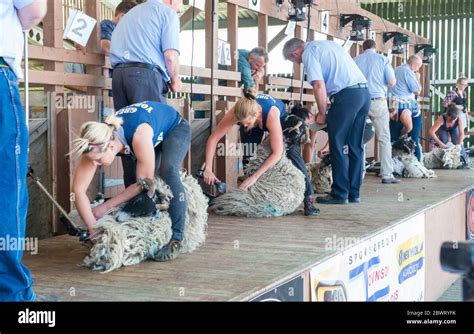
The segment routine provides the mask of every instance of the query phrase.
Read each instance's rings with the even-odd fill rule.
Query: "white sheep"
[[[302,202],[304,197],[305,182],[303,173],[295,167],[291,161],[284,154],[281,159],[258,179],[257,182],[246,191],[236,189],[231,190],[215,199],[213,204],[211,210],[220,215],[230,215],[252,217],[269,217],[286,215],[294,212]],[[246,176],[250,176],[260,167],[270,154],[271,150],[269,141],[267,137],[259,146],[255,155],[251,158],[244,171]]]
[[[123,266],[134,265],[153,257],[159,249],[169,242],[172,234],[170,217],[167,211],[162,211],[159,216],[151,217],[130,218],[120,224],[116,219],[120,214],[121,208],[117,208],[97,222],[95,235],[93,237],[95,243],[92,247],[88,256],[84,259],[83,264],[93,270],[105,273],[115,270]],[[185,191],[188,204],[184,236],[182,243],[182,253],[190,253],[204,243],[206,236],[208,213],[207,215],[208,200],[196,180],[191,176],[181,173],[181,178]],[[171,189],[159,178],[155,178],[155,186],[165,207],[172,197]],[[78,216],[71,213],[71,217]]]

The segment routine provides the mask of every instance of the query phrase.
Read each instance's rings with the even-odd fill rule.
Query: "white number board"
[[[218,64],[228,66],[230,66],[232,62],[231,55],[231,48],[230,44],[224,41],[219,40],[218,53]]]
[[[260,10],[260,0],[249,0],[249,8],[252,10],[259,12]]]
[[[376,35],[377,35],[375,31],[371,30],[370,33],[370,39],[371,39],[375,41],[376,41]]]
[[[69,39],[75,42],[84,47],[85,47],[96,24],[96,20],[82,12],[74,9],[70,9],[69,18],[64,32],[63,39]]]
[[[327,34],[329,33],[330,17],[330,12],[328,11],[322,11],[320,17],[320,23],[321,27],[320,28],[321,33]]]

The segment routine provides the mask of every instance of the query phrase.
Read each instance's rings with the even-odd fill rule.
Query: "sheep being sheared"
[[[283,216],[294,212],[303,201],[305,185],[304,176],[284,154],[280,160],[259,178],[255,184],[245,191],[237,189],[231,190],[215,199],[211,208],[216,214],[223,215],[230,215],[252,217],[262,217]],[[251,158],[244,171],[246,176],[250,176],[260,167],[270,154],[271,150],[269,139],[267,138],[259,146],[255,155]]]
[[[429,152],[424,155],[423,160],[425,167],[433,169],[455,169],[462,165],[461,154],[461,147],[456,145],[452,145],[445,149],[440,148],[436,148]]]
[[[414,153],[415,149],[415,144],[412,139],[412,138],[405,135],[396,141],[392,145],[392,154],[394,162],[394,173],[407,178],[432,178],[437,177],[433,170],[427,168],[419,161],[417,159]],[[400,171],[402,164],[404,169]]]
[[[315,193],[321,194],[326,193],[331,193],[331,187],[333,182],[332,175],[332,169],[330,161],[330,155],[326,154],[319,162],[315,163],[311,163],[307,165],[311,178]]]
[[[133,265],[154,257],[158,250],[168,243],[172,234],[170,217],[167,211],[159,210],[167,210],[173,195],[169,187],[158,177],[148,184],[148,190],[146,190],[123,206],[112,211],[97,222],[96,227],[96,232],[92,237],[95,243],[92,247],[89,255],[84,260],[83,264],[95,271],[109,272],[124,266]],[[204,243],[206,236],[208,199],[203,193],[201,188],[193,177],[180,173],[184,188],[188,205],[182,250],[183,253],[190,253]],[[144,203],[151,199],[156,207]],[[143,213],[148,215],[143,217]]]

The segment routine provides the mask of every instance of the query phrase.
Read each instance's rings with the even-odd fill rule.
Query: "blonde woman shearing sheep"
[[[81,128],[79,137],[75,140],[71,154],[81,156],[74,176],[72,188],[76,199],[75,204],[82,219],[90,231],[93,231],[96,220],[101,218],[113,208],[128,201],[140,193],[142,189],[137,180],[144,179],[153,179],[155,175],[155,166],[159,176],[170,186],[173,196],[168,210],[172,223],[172,236],[170,242],[158,251],[154,259],[158,261],[167,261],[172,260],[178,256],[180,252],[184,229],[187,204],[184,194],[184,189],[180,177],[180,167],[190,145],[191,131],[189,123],[180,116],[178,112],[169,106],[158,102],[141,102],[118,110],[114,116],[109,116],[104,123],[94,122],[85,123]],[[124,155],[131,156],[133,164],[124,165],[124,178],[126,189],[121,193],[104,203],[92,209],[89,202],[86,192],[98,166],[109,166],[117,155]]]
[[[225,116],[213,132],[207,141],[205,158],[206,166],[204,173],[204,180],[209,185],[219,181],[213,173],[213,161],[217,144],[222,137],[235,125],[239,125],[241,141],[245,147],[249,145],[256,146],[261,143],[265,131],[268,132],[271,152],[265,160],[257,170],[241,184],[240,189],[246,190],[256,183],[258,179],[280,161],[285,152],[285,146],[283,140],[283,132],[281,124],[281,120],[285,118],[286,114],[285,106],[282,101],[265,94],[261,94],[257,95],[253,89],[248,89],[245,94]],[[311,183],[306,167],[302,158],[299,144],[286,149],[287,157],[292,161],[293,165],[305,175],[306,183],[306,190],[301,190],[305,192],[304,207],[305,215],[310,216],[315,216],[319,215],[319,210],[314,207],[312,200],[313,189]],[[253,152],[245,152],[244,157],[244,167],[247,163]],[[309,119],[309,111],[305,116]]]

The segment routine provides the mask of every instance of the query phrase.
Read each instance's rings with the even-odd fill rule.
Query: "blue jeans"
[[[327,116],[328,134],[331,159],[333,182],[331,194],[335,199],[342,200],[346,200],[349,198],[359,198],[363,178],[364,160],[364,150],[363,137],[367,118],[371,103],[370,95],[367,88],[350,89],[346,88],[335,94],[331,98],[332,104]]]
[[[182,241],[184,232],[187,204],[184,187],[181,181],[180,175],[181,165],[189,149],[191,138],[191,128],[188,121],[183,119],[179,125],[171,131],[163,142],[155,148],[155,175],[159,176],[169,185],[173,195],[168,212],[172,222],[172,239]],[[132,184],[136,183],[136,161],[132,159],[123,160],[124,174],[124,183],[126,188]]]
[[[421,148],[419,140],[421,135],[422,127],[422,114],[421,114],[417,117],[412,117],[412,120],[413,128],[410,134],[411,139],[412,138],[416,145],[415,150],[415,154],[418,160],[421,161]]]
[[[20,98],[17,79],[14,73],[9,68],[0,68],[0,155],[1,159],[0,178],[0,198],[2,219],[0,223],[0,237],[6,247],[6,240],[14,240],[19,244],[24,241],[28,203],[28,197],[26,181],[27,172],[28,132],[25,121],[25,117]],[[7,247],[7,249],[0,249],[0,301],[33,301],[36,297],[32,287],[33,283],[29,271],[21,263],[23,252],[23,247]]]

